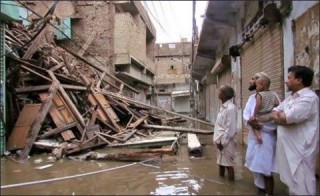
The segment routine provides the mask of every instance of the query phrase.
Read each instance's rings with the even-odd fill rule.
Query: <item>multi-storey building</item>
[[[157,100],[156,104],[159,106],[169,110],[173,110],[177,112],[185,113],[189,113],[190,109],[190,102],[189,104],[190,95],[189,91],[190,85],[190,67],[191,47],[191,43],[185,39],[181,39],[181,42],[156,44],[155,51],[155,56],[156,60],[155,65],[155,91],[157,96]]]

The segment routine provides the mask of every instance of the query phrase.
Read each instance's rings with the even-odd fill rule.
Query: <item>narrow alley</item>
[[[319,61],[319,1],[267,0],[243,1],[63,1],[1,0],[0,27],[0,123],[1,183],[1,195],[256,195],[262,194],[287,195],[302,192],[319,192],[320,159],[319,144],[319,126],[320,120],[318,108],[320,92]],[[281,168],[274,176],[274,184],[271,176],[276,165]],[[260,122],[261,116],[268,120]]]

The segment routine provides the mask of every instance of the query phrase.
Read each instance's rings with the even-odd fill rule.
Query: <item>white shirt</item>
[[[283,125],[278,125],[278,141],[277,145],[283,147],[279,152],[277,148],[277,158],[279,157],[279,162],[288,162],[292,176],[293,176],[297,168],[302,161],[305,161],[305,158],[318,152],[319,134],[319,99],[315,93],[311,89],[307,88],[304,88],[290,96],[283,101],[278,107],[273,110],[278,111],[282,111],[285,113],[287,125],[281,126]],[[277,168],[281,175],[281,167],[286,167],[285,163],[284,165],[277,164]],[[288,160],[283,160],[286,158]],[[281,161],[280,156],[282,159]]]
[[[258,143],[254,133],[251,126],[248,124],[248,144],[246,152],[245,165],[253,174],[254,178],[254,184],[258,187],[263,189],[265,188],[264,179],[263,175],[270,176],[274,170],[275,147],[276,143],[276,137],[274,131],[278,126],[273,122],[264,123],[263,127],[260,132],[263,141],[263,145]],[[253,116],[256,103],[255,93],[249,97],[243,112],[243,120],[247,121]],[[279,101],[280,102],[278,95],[274,91],[274,93]]]
[[[221,142],[222,145],[225,146],[228,144],[229,140],[233,138],[236,133],[237,129],[237,112],[236,107],[233,103],[231,98],[229,100],[222,104],[222,106],[220,107],[218,115],[215,123],[214,130],[214,136],[213,140],[214,144],[218,144]]]

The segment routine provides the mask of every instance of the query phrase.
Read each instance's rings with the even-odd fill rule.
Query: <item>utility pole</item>
[[[196,2],[197,1],[193,0],[193,4],[192,9],[193,9],[192,16],[192,49],[190,71],[190,101],[191,117],[195,118],[195,94],[194,83],[194,79],[192,75],[193,71],[195,51],[194,52],[195,48],[196,31],[196,27],[195,12]],[[194,124],[193,122],[193,126],[194,128]]]

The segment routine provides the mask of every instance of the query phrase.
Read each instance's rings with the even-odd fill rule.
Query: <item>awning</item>
[[[211,70],[211,73],[214,75],[218,75],[220,73],[226,68],[231,66],[231,56],[229,55],[223,55],[222,57],[217,60],[215,64]]]

